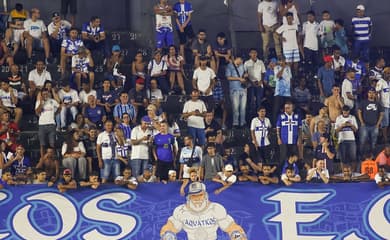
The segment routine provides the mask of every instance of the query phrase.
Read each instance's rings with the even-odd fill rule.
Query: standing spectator
[[[280,148],[280,161],[287,159],[287,156],[298,153],[298,149],[297,144],[301,144],[302,134],[301,128],[302,126],[302,122],[298,114],[293,112],[293,104],[290,102],[286,102],[284,105],[284,112],[280,114],[278,118],[276,123],[277,137],[277,142]]]
[[[370,42],[372,30],[372,22],[370,17],[369,16],[365,16],[365,6],[360,4],[356,8],[356,14],[352,19],[352,31],[354,35],[354,39],[353,50],[354,54],[359,55],[362,57],[365,62],[369,62],[369,54]]]
[[[147,167],[150,156],[149,148],[151,143],[152,143],[153,139],[152,131],[150,129],[151,122],[148,116],[144,116],[141,120],[141,124],[137,126],[132,129],[131,138],[131,143],[132,147],[130,165],[132,169],[133,176],[136,177],[142,174],[144,170]]]
[[[183,68],[184,60],[183,55],[178,54],[175,45],[170,45],[169,48],[168,54],[163,57],[163,62],[164,60],[167,64],[168,69],[169,73],[169,77],[170,89],[169,94],[171,94],[175,93],[174,88],[176,77],[179,86],[181,90],[181,94],[184,95],[186,94],[184,86],[183,77]]]
[[[322,103],[327,97],[331,95],[332,91],[332,87],[335,83],[335,71],[332,67],[332,64],[333,60],[331,56],[328,55],[323,57],[324,63],[324,65],[318,69],[317,76],[317,80],[318,88],[320,92],[320,97]]]
[[[359,95],[359,97],[362,97],[361,92],[362,94],[362,86],[361,86],[365,79],[367,71],[365,64],[362,60],[361,62],[359,55],[355,55],[351,56],[351,59],[347,59],[344,67],[348,73],[348,69],[353,69],[355,72],[355,77],[354,75],[355,81],[351,84],[353,84],[353,93]]]
[[[313,12],[312,10],[307,12],[307,21],[303,23],[302,29],[303,45],[304,50],[303,54],[305,62],[306,70],[311,72],[311,69],[315,70],[318,66],[318,61],[319,55],[318,53],[319,49],[318,42],[319,28],[319,24],[316,20],[314,10]]]
[[[99,171],[100,169],[98,163],[98,157],[96,149],[97,149],[97,140],[98,132],[96,128],[91,126],[88,132],[88,137],[84,141],[84,145],[86,149],[86,155],[88,171],[88,174],[91,174],[92,172]]]
[[[145,109],[148,105],[148,101],[146,92],[145,87],[145,80],[141,78],[137,78],[135,88],[130,89],[128,96],[130,101],[130,104],[134,107],[138,117],[142,116],[146,113]]]
[[[214,112],[210,110],[208,110],[205,115],[204,121],[205,127],[205,131],[206,135],[208,134],[216,136],[218,132],[219,131],[221,130],[221,126],[218,123],[214,118]]]
[[[28,61],[31,63],[32,52],[33,48],[44,48],[45,56],[45,63],[48,64],[48,60],[50,52],[50,47],[49,40],[47,36],[47,29],[45,23],[40,19],[40,10],[34,7],[31,11],[31,18],[24,21],[24,28],[25,32],[23,33],[26,40],[26,48]]]
[[[386,63],[384,57],[380,56],[382,57],[378,57],[375,62],[375,66],[369,70],[369,79],[370,83],[368,84],[371,86],[375,86],[378,81],[382,78],[383,78],[383,74],[384,68],[386,65]]]
[[[71,21],[72,26],[75,26],[75,19],[77,12],[77,0],[61,0],[61,13],[65,19],[68,13],[68,9],[69,7],[70,19],[70,23]]]
[[[87,48],[92,52],[96,51],[100,52],[106,57],[108,57],[106,46],[106,33],[105,33],[103,25],[102,26],[100,17],[96,16],[92,16],[89,22],[83,24],[81,32],[82,34],[82,39],[86,48]]]
[[[123,115],[124,113],[128,113],[130,117],[132,123],[134,124],[136,123],[136,119],[137,113],[135,107],[131,104],[129,103],[128,94],[127,92],[121,92],[120,95],[119,100],[120,98],[120,102],[116,104],[114,108],[113,115],[114,118],[116,123],[120,123]]]
[[[98,161],[99,168],[101,169],[101,173],[102,183],[106,183],[109,178],[111,173],[115,180],[120,174],[120,162],[116,158],[116,147],[117,141],[114,134],[113,129],[113,125],[112,121],[108,120],[105,122],[104,129],[105,131],[100,133],[97,138],[96,145],[96,149]]]
[[[50,46],[50,50],[53,58],[57,59],[57,61],[60,57],[61,46],[62,42],[66,37],[67,32],[68,32],[72,25],[67,20],[63,20],[58,12],[54,12],[52,15],[52,22],[47,26],[48,31]]]
[[[61,50],[60,57],[61,55],[60,63],[61,73],[64,77],[66,71],[66,67],[68,60],[68,59],[77,54],[80,47],[84,45],[82,40],[78,38],[78,36],[79,32],[78,32],[77,28],[72,27],[69,31],[69,38],[64,39],[62,42],[61,46]]]
[[[219,32],[216,37],[216,41],[212,47],[214,51],[214,54],[216,58],[216,73],[218,78],[224,78],[225,70],[226,66],[230,61],[232,54],[232,48],[228,42],[226,38],[226,36],[224,32]]]
[[[284,104],[291,96],[291,85],[292,74],[290,66],[288,64],[287,65],[284,57],[282,57],[279,63],[274,68],[274,72],[275,88],[274,93],[273,104],[272,121],[276,121],[277,116],[279,113],[281,108]]]
[[[155,5],[154,7],[154,11],[156,19],[156,48],[160,50],[165,46],[166,47],[167,47],[174,44],[173,35],[173,30],[172,19],[173,11],[172,6],[169,5],[167,0],[159,0],[159,4]]]
[[[382,135],[384,139],[384,142],[387,143],[388,135],[388,129],[390,122],[389,117],[390,119],[390,67],[386,67],[383,72],[384,76],[383,78],[379,79],[379,80],[376,85],[376,89],[378,96],[378,98],[381,104],[384,109],[384,113],[383,118],[381,125],[382,131]]]
[[[187,120],[188,133],[192,136],[192,138],[198,145],[203,146],[205,143],[205,132],[204,117],[207,111],[205,104],[202,100],[199,99],[199,90],[193,90],[191,94],[191,99],[187,101],[184,105],[182,117]]]
[[[48,185],[49,187],[53,185],[59,178],[59,171],[60,163],[55,153],[55,149],[49,146],[43,156],[41,155],[40,159],[35,168],[38,169],[44,169],[47,175],[47,179],[49,180]]]
[[[344,21],[341,19],[336,19],[335,22],[334,30],[335,46],[333,47],[337,47],[336,46],[340,49],[341,53],[343,56],[347,56],[348,54],[348,39],[344,26]]]
[[[8,65],[10,66],[10,70],[8,74],[8,79],[11,87],[17,90],[18,92],[18,97],[21,101],[22,100],[26,97],[27,93],[27,89],[21,72],[20,71],[19,66],[15,64],[11,64],[13,65]]]
[[[76,116],[78,112],[77,108],[80,102],[80,100],[78,94],[76,90],[70,88],[70,86],[69,82],[63,82],[62,84],[63,86],[61,90],[60,90],[58,94],[61,101],[61,113],[60,117],[61,117],[60,121],[61,131],[65,132],[68,121],[67,114],[68,116],[68,111],[70,111],[72,115],[72,121],[76,120]]]
[[[157,50],[154,54],[154,55],[153,59],[149,62],[147,69],[148,67],[148,73],[151,79],[156,79],[160,87],[164,95],[168,94],[170,88],[168,82],[167,77],[167,73],[168,65],[166,61],[167,60],[162,59],[161,51]],[[140,77],[136,80],[142,79],[144,78]]]
[[[68,134],[67,138],[63,144],[62,147],[61,153],[63,157],[62,163],[64,167],[71,169],[72,173],[72,177],[75,178],[75,173],[77,167],[78,170],[78,175],[79,179],[85,180],[87,172],[87,162],[85,157],[86,151],[83,142],[79,140],[79,135],[77,131],[73,131]]]
[[[184,57],[185,57],[185,53],[184,49],[185,45],[187,42],[187,36],[188,38],[188,42],[191,43],[195,35],[192,26],[192,21],[191,23],[192,15],[193,11],[192,4],[185,0],[180,0],[173,6],[173,10],[176,18],[176,24],[177,32],[179,37],[180,49],[180,55]]]
[[[340,93],[340,87],[337,85],[333,85],[332,88],[332,95],[325,99],[324,104],[324,105],[328,107],[329,114],[329,118],[332,123],[335,123],[337,117],[341,114],[342,110],[343,105],[344,107],[344,102],[343,98]]]
[[[325,9],[322,13],[322,20],[320,23],[320,37],[322,52],[323,56],[331,54],[330,53],[330,49],[333,47],[334,43],[334,34],[335,24],[333,20],[331,19],[331,15],[329,11]]]
[[[72,56],[72,64],[71,62],[72,73],[76,82],[77,90],[79,90],[80,92],[81,86],[81,82],[85,82],[89,84],[90,88],[93,89],[94,87],[94,71],[93,73],[94,62],[92,58],[91,53],[89,50],[82,46],[79,49],[78,54]]]
[[[359,105],[358,113],[358,117],[361,125],[360,128],[360,135],[359,142],[360,140],[360,145],[359,149],[361,154],[366,154],[366,142],[369,138],[369,152],[374,152],[379,132],[379,128],[382,121],[384,112],[383,113],[383,108],[379,102],[375,100],[376,93],[375,88],[370,88],[368,91],[368,96],[367,100],[362,100]]]
[[[158,84],[156,79],[151,79],[150,84],[150,89],[147,89],[146,92],[148,101],[150,101],[150,103],[155,105],[159,108],[163,99],[163,95],[161,90],[158,88]]]
[[[324,160],[317,160],[316,163],[316,167],[309,169],[307,175],[306,180],[309,182],[319,183],[323,183],[327,184],[329,181],[329,173],[328,169],[325,168],[325,165]]]
[[[193,88],[198,90],[201,96],[202,101],[205,103],[207,109],[209,110],[213,110],[214,108],[214,102],[213,93],[212,91],[214,87],[215,81],[216,76],[214,71],[210,68],[207,65],[207,60],[205,57],[201,57],[200,60],[200,64],[198,68],[196,68],[193,74],[193,78],[192,82]]]
[[[355,71],[352,69],[348,69],[344,80],[342,84],[341,93],[342,96],[344,101],[344,104],[350,108],[351,110],[353,109],[355,105],[355,100],[356,102],[357,98],[356,92],[353,91],[353,82],[357,81],[355,77]]]
[[[300,26],[300,21],[298,13],[299,13],[299,9],[296,2],[293,1],[295,0],[282,0],[280,5],[279,6],[279,12],[283,19],[282,23],[285,24],[287,24],[288,20],[287,19],[287,14],[291,13],[294,19],[293,24],[298,26],[299,24]]]
[[[344,163],[351,164],[353,171],[356,171],[357,161],[356,150],[356,141],[354,133],[358,130],[358,125],[355,116],[350,114],[350,109],[346,104],[342,110],[342,114],[337,117],[335,125],[335,131],[338,136],[339,149],[341,164],[341,168]]]
[[[278,4],[276,0],[267,0],[263,1],[260,1],[258,5],[258,17],[259,31],[261,32],[263,47],[262,45],[263,51],[264,59],[269,59],[269,44],[271,36],[270,37],[271,33],[273,38],[276,53],[278,57],[282,55],[279,36],[276,31],[279,25],[278,23],[279,13]]]
[[[208,42],[207,37],[206,30],[202,29],[198,29],[197,39],[192,44],[192,51],[195,58],[194,59],[194,66],[195,68],[199,67],[200,56],[201,57],[206,57],[212,69],[216,69],[215,64],[215,62],[213,58],[213,50],[211,44]]]
[[[15,123],[18,124],[21,119],[23,114],[23,110],[19,107],[17,107],[18,101],[18,94],[16,90],[11,87],[10,87],[8,78],[6,79],[1,82],[0,97],[0,108],[2,112],[6,111],[10,113],[12,118],[13,118]]]
[[[338,46],[334,46],[333,49],[333,53],[332,57],[333,61],[332,68],[334,69],[335,73],[335,82],[338,84],[340,84],[341,78],[344,74],[344,68],[346,61],[344,57],[343,58],[341,50]]]
[[[51,98],[49,98],[49,93],[47,88],[43,88],[41,92],[42,98],[36,101],[35,108],[35,113],[39,116],[38,125],[38,135],[40,143],[40,154],[41,158],[44,156],[45,148],[49,147],[53,149],[55,148],[56,132],[55,115],[59,112],[60,106],[58,102]]]
[[[264,78],[266,70],[263,60],[258,59],[258,54],[256,49],[252,48],[249,52],[250,59],[244,62],[244,69],[248,72],[249,88],[247,89],[248,93],[247,99],[247,103],[249,106],[249,112],[252,118],[255,114],[255,111],[259,108],[264,96]]]
[[[176,169],[175,162],[176,158],[177,150],[175,146],[175,138],[172,134],[168,133],[168,123],[164,121],[160,125],[159,132],[155,137],[154,135],[153,142],[154,146],[153,151],[154,158],[157,162],[157,167],[156,174],[160,181],[168,181],[168,173],[170,169]]]
[[[196,175],[198,178],[199,176],[199,168],[202,161],[203,153],[202,148],[198,146],[194,145],[194,139],[189,135],[184,138],[184,146],[181,150],[180,156],[179,159],[180,166],[179,175],[179,179],[189,179],[192,174],[191,173],[191,169],[195,169]]]
[[[222,171],[224,165],[222,157],[219,153],[216,152],[216,147],[214,143],[208,143],[206,148],[207,152],[203,157],[201,162],[200,175],[200,179],[206,181],[211,181],[218,173]]]
[[[243,127],[246,123],[246,114],[247,92],[247,79],[248,75],[245,70],[242,58],[237,56],[231,63],[229,63],[226,69],[226,77],[229,82],[230,96],[232,105],[233,119],[233,127]]]
[[[280,36],[281,34],[283,50],[283,54],[285,58],[287,63],[292,66],[293,72],[294,70],[294,75],[297,76],[298,72],[298,62],[300,61],[298,41],[298,27],[294,22],[294,18],[292,13],[288,12],[286,15],[287,21],[286,23],[283,23],[283,25],[279,27],[276,31]]]
[[[45,81],[49,80],[50,82],[52,79],[50,72],[46,70],[46,66],[44,62],[40,60],[38,60],[35,65],[35,69],[31,70],[29,73],[28,77],[29,87],[29,91],[30,97],[35,97],[40,89],[44,86]]]
[[[17,146],[16,142],[18,135],[19,137],[20,130],[18,126],[15,122],[11,121],[10,120],[10,116],[9,112],[6,111],[1,114],[0,131],[0,139],[5,141],[7,145],[7,149],[12,152],[15,152]]]
[[[256,148],[259,153],[261,160],[261,162],[266,162],[271,159],[269,159],[269,158],[271,151],[271,147],[269,137],[269,133],[272,126],[270,121],[266,116],[266,110],[264,106],[260,106],[258,109],[257,114],[258,112],[258,117],[252,119],[250,128],[251,132],[252,143],[254,144]]]

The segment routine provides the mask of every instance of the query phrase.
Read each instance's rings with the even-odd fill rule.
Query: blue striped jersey
[[[370,34],[371,36],[370,29],[372,25],[372,22],[370,17],[364,16],[366,17],[353,17],[352,20],[352,25],[354,30],[354,34],[355,40],[362,41],[366,41],[370,40]]]

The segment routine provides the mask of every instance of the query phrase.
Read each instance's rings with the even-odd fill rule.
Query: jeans
[[[188,134],[192,136],[193,139],[195,144],[201,146],[203,146],[205,143],[206,138],[205,135],[205,130],[202,128],[200,128],[188,127]]]
[[[233,126],[241,126],[245,125],[246,108],[247,98],[247,93],[246,89],[233,89],[235,90],[230,90],[230,96],[232,104],[233,120]]]
[[[86,179],[86,175],[87,163],[86,158],[82,157],[78,158],[68,157],[67,158],[63,158],[62,162],[64,167],[72,170],[72,178],[75,178],[75,173],[76,167],[78,167],[78,171],[79,179]]]
[[[148,159],[132,159],[128,162],[130,162],[130,166],[132,170],[132,175],[133,177],[137,177],[142,174],[143,174],[144,169],[146,169],[148,164]]]
[[[339,144],[340,161],[343,163],[347,163],[356,162],[356,143],[354,140],[350,140],[348,141],[344,141]]]
[[[254,114],[253,116],[249,116],[251,117],[251,119],[256,116],[257,116],[257,111],[261,104],[261,102],[264,96],[264,87],[256,86],[252,87],[250,87],[246,90],[248,91],[247,94],[247,103],[249,106],[249,112],[251,115]]]
[[[368,41],[363,41],[355,40],[353,46],[353,50],[354,54],[357,54],[363,61],[368,62],[369,60],[369,52],[370,42]]]
[[[114,181],[116,177],[120,175],[120,164],[119,160],[115,159],[103,159],[104,164],[104,168],[102,170],[101,174],[102,178],[107,180],[109,177],[111,173],[114,179]]]
[[[78,112],[77,108],[75,106],[71,106],[69,107],[65,107],[61,108],[60,117],[61,121],[61,127],[66,127],[67,125],[67,115],[69,109],[72,115],[74,121]]]
[[[359,133],[360,133],[360,147],[359,149],[361,154],[362,154],[366,153],[366,149],[367,147],[365,143],[369,140],[370,147],[369,151],[372,152],[375,148],[379,132],[379,129],[374,125],[375,126],[370,126],[364,125],[366,126],[361,126]]]

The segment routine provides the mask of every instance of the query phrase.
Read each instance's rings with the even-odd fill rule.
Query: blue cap
[[[152,164],[148,164],[144,170],[144,171],[147,170],[151,172],[153,171],[153,165]]]
[[[112,47],[112,51],[114,52],[118,52],[122,50],[121,49],[119,45],[115,45]]]
[[[151,120],[149,116],[146,115],[142,117],[141,121],[148,123],[151,123]]]
[[[276,58],[272,58],[271,57],[270,62],[275,63],[277,63],[277,59]]]

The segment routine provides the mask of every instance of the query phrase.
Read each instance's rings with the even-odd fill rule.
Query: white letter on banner
[[[390,212],[384,208],[390,206],[390,204],[386,204],[390,199],[390,194],[388,194],[381,198],[373,205],[369,211],[368,218],[368,222],[373,231],[382,238],[385,239],[390,239],[390,223],[388,222],[389,216],[387,218],[384,214]]]
[[[8,196],[6,193],[0,192],[0,202],[7,198]],[[0,233],[0,239],[5,239],[8,235],[9,237],[9,233]]]
[[[330,194],[327,192],[305,192],[307,193],[299,192],[300,193],[292,192],[281,192],[266,199],[270,201],[275,201],[279,202],[280,206],[280,213],[267,221],[272,222],[277,222],[281,224],[282,230],[281,228],[282,239],[287,240],[329,240],[333,239],[337,235],[310,235],[307,233],[304,235],[300,235],[298,231],[298,224],[312,223],[320,218],[324,213],[317,212],[318,210],[311,213],[305,209],[305,212],[297,213],[297,204],[313,204],[319,202],[325,198]]]
[[[137,221],[133,216],[117,213],[110,211],[106,211],[98,207],[99,201],[111,200],[119,204],[123,203],[131,199],[131,195],[121,192],[116,192],[112,193],[108,193],[94,198],[89,201],[83,206],[82,211],[83,215],[88,219],[116,224],[120,227],[120,232],[116,235],[106,235],[100,232],[99,229],[96,228],[82,235],[83,239],[106,240],[111,240],[121,239],[126,236],[130,234],[134,229],[136,227]]]
[[[33,205],[29,204],[22,208],[13,216],[12,223],[16,233],[24,239],[38,239],[53,240],[60,239],[67,235],[73,229],[76,224],[77,220],[77,210],[74,206],[71,201],[61,194],[50,192],[36,194],[31,196],[26,199],[28,201],[35,201],[46,202],[53,206],[57,210],[60,217],[58,224],[62,224],[60,232],[56,235],[50,235],[52,234],[44,235],[37,231],[35,227],[30,223],[29,219],[29,212],[32,206]]]

